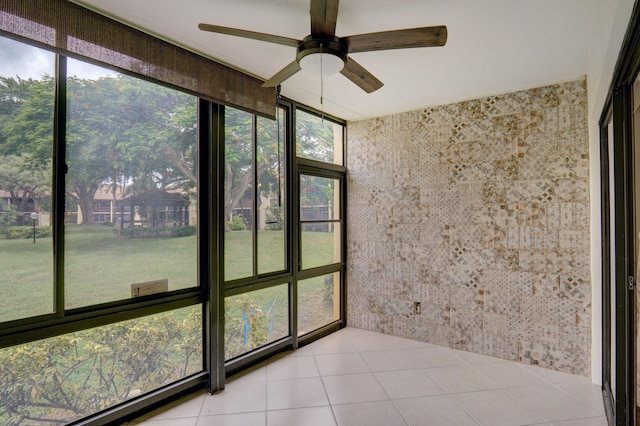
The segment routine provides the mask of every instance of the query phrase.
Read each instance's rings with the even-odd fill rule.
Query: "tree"
[[[49,191],[50,185],[50,177],[46,175],[43,169],[28,168],[28,162],[25,157],[14,155],[7,155],[5,156],[0,156],[0,190],[7,191],[10,195],[10,205],[15,206],[18,211],[23,212],[30,201],[34,202],[34,211],[38,204],[39,198]]]
[[[93,201],[98,188],[109,183],[114,190],[119,185],[126,185],[135,190],[179,188],[189,192],[195,187],[197,174],[196,153],[196,101],[191,96],[134,78],[120,75],[95,80],[69,76],[67,87],[67,131],[66,136],[67,196],[76,202],[82,213],[83,223],[91,224],[93,219]],[[0,77],[0,154],[22,156],[31,170],[42,169],[50,164],[52,154],[54,79],[46,75],[41,81]]]
[[[260,194],[275,195],[282,189],[284,167],[284,129],[280,131],[281,141],[278,141],[278,131],[275,121],[258,117],[255,122],[256,140],[256,166],[257,185],[253,185],[253,115],[233,108],[225,108],[225,212],[226,230],[230,231],[229,223],[233,218],[233,211],[239,204],[241,199],[246,196],[246,192],[255,186],[257,191],[256,195],[259,204],[261,200]],[[298,154],[303,153],[303,157],[333,163],[334,147],[334,124],[309,113],[298,111],[296,115],[296,147]],[[307,194],[301,194],[302,199],[306,200]],[[328,188],[321,188],[326,194]],[[281,127],[284,120],[281,116]]]
[[[296,134],[297,156],[325,162],[333,163],[335,146],[334,141],[334,131],[335,125],[331,122],[314,115],[298,110],[296,114]]]
[[[84,223],[92,223],[92,201],[101,184],[110,183],[115,188],[118,184],[128,185],[130,193],[141,192],[154,188],[164,189],[179,188],[188,191],[195,187],[197,174],[196,163],[196,118],[195,99],[181,93],[126,76],[121,75],[116,77],[93,80],[71,78],[68,85],[71,99],[68,117],[67,161],[69,167],[68,194],[77,201],[83,214]]]
[[[0,351],[0,424],[7,425],[40,424],[66,424],[124,401],[143,392],[147,392],[201,370],[202,336],[202,317],[200,307],[193,307],[183,319],[171,312],[145,317],[7,348]]]
[[[109,184],[114,197],[117,188],[127,187],[129,194],[154,189],[179,189],[191,194],[197,183],[197,115],[195,98],[174,90],[123,75],[93,80],[69,76],[67,87],[67,132],[66,136],[67,196],[76,202],[82,213],[83,223],[91,224],[93,219],[93,201],[98,188]],[[257,183],[253,183],[253,115],[227,107],[225,121],[225,218],[230,221],[233,211],[251,187],[261,203],[260,192],[269,196],[276,194],[281,187],[284,161],[283,143],[278,143],[276,122],[261,118],[256,119],[257,145],[256,171]],[[0,79],[0,154],[24,156],[31,168],[42,168],[51,162],[54,89],[54,78],[46,76],[42,80]],[[299,110],[296,123],[297,149],[308,157],[329,162],[333,160],[333,124]]]
[[[40,80],[0,77],[0,155],[11,155],[26,156],[30,166],[40,169],[51,162],[53,141],[53,122],[55,83],[55,78],[46,75]]]

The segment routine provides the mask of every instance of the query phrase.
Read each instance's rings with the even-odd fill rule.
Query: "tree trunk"
[[[93,210],[93,203],[95,196],[100,184],[99,180],[91,182],[78,182],[74,187],[74,193],[70,195],[77,200],[80,209],[82,214],[82,218],[81,225],[94,225]]]
[[[93,200],[85,197],[78,200],[78,205],[82,214],[82,220],[81,225],[93,225],[94,221],[93,220]]]
[[[225,214],[225,232],[229,232],[230,230],[228,223],[232,220],[232,213],[234,208],[236,207],[251,184],[253,177],[253,170],[250,170],[244,174],[240,180],[240,183],[233,187],[234,171],[231,166],[227,164],[225,167],[225,192],[224,196]],[[257,177],[259,181],[261,175],[267,170],[267,166],[259,164],[257,170]],[[254,197],[256,196],[254,192]]]

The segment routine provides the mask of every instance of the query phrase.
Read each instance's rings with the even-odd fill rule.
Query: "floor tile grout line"
[[[592,416],[577,418],[572,417],[571,419],[552,420],[541,414],[537,411],[532,408],[530,408],[517,398],[507,393],[510,397],[533,412],[537,415],[542,418],[546,421],[550,423],[564,421],[579,420],[589,418],[596,418],[601,416]],[[569,396],[586,407],[592,409],[589,405],[582,401],[565,392]],[[552,384],[550,385],[541,385],[529,386],[532,387],[557,387]],[[596,413],[601,414],[597,410],[593,409]]]
[[[451,401],[455,404],[470,418],[478,425],[482,425],[480,421],[474,416],[462,407],[442,385],[434,378],[428,375],[426,367],[422,370],[426,376],[436,384],[445,394]],[[459,357],[448,348],[444,348],[450,352],[453,357],[457,358],[462,361],[464,366],[465,361]],[[402,415],[402,413],[397,407],[396,403],[394,401],[394,405]],[[438,368],[444,368],[447,366],[435,367]],[[405,417],[405,421],[408,423]]]
[[[576,399],[576,400],[597,412],[605,416],[604,407],[601,411],[590,406],[588,402],[581,399],[567,391],[559,387],[559,385],[575,384],[573,383],[560,383],[558,384],[552,384],[555,388],[571,397],[572,398]],[[596,384],[590,383],[591,385],[595,385]],[[601,389],[597,389],[601,392],[602,392]],[[580,382],[575,382],[578,383]]]
[[[338,424],[334,405],[349,405],[358,403],[332,404],[325,383],[325,377],[345,375],[371,374],[395,409],[401,416],[406,424],[410,423],[395,402],[401,400],[423,398],[418,396],[406,398],[391,398],[388,392],[384,387],[376,374],[381,373],[395,373],[401,371],[421,370],[431,380],[437,385],[443,393],[436,395],[430,395],[425,397],[447,396],[465,413],[474,421],[481,425],[480,421],[472,415],[455,399],[456,395],[467,393],[498,392],[502,393],[540,418],[543,423],[532,423],[528,425],[552,424],[552,420],[547,420],[545,416],[540,415],[537,410],[530,408],[508,392],[513,389],[550,387],[567,395],[574,401],[591,409],[594,414],[578,418],[574,417],[558,421],[593,419],[604,418],[603,413],[598,409],[591,406],[588,400],[589,394],[585,392],[584,399],[573,394],[561,387],[571,385],[593,385],[589,380],[580,380],[555,383],[540,375],[518,362],[500,359],[500,361],[514,364],[526,372],[541,380],[544,383],[514,386],[502,386],[478,369],[483,363],[474,364],[457,355],[452,348],[436,345],[415,348],[399,346],[402,342],[392,341],[394,348],[384,347],[390,342],[382,338],[381,349],[370,349],[376,347],[374,337],[381,334],[365,330],[366,345],[362,345],[366,350],[360,350],[353,342],[352,338],[361,336],[355,331],[348,334],[344,333],[342,337],[348,341],[358,354],[358,358],[364,363],[368,372],[333,374],[323,375],[320,370],[317,357],[325,354],[317,354],[312,350],[309,356],[313,356],[314,365],[318,373],[317,376],[268,379],[268,362],[257,370],[264,368],[264,380],[256,380],[256,382],[263,381],[265,396],[265,410],[263,411],[265,424],[267,424],[269,411],[277,411],[310,408],[319,406],[298,407],[268,410],[268,384],[280,380],[309,379],[319,377],[328,405],[331,410],[334,422]],[[364,357],[362,353],[373,352],[386,352],[396,350],[403,352],[414,349],[427,349],[430,348],[441,348],[446,350],[454,357],[460,360],[462,364],[431,367],[406,368],[399,370],[388,370],[374,371]],[[497,387],[493,389],[485,390],[481,389],[468,392],[450,392],[444,389],[436,379],[428,375],[427,370],[435,370],[457,366],[467,366]],[[244,414],[255,413],[260,411],[246,411],[235,413],[213,413],[209,416],[204,415],[203,410],[208,397],[216,397],[205,391],[200,402],[196,417],[190,416],[183,416],[179,418],[195,419],[198,423],[201,417],[206,417],[231,414]],[[345,353],[338,348],[336,354],[355,353],[350,351]],[[291,354],[285,354],[279,360],[287,358]],[[359,403],[382,402],[381,401],[364,401]],[[395,336],[382,334],[383,337]]]
[[[202,410],[204,406],[206,399],[208,396],[212,396],[209,389],[205,387],[205,391],[197,414],[198,419],[199,419],[202,413]]]
[[[269,402],[268,381],[268,371],[267,369],[268,363],[267,363],[264,368],[265,368],[265,379],[264,383],[265,401],[265,425],[267,425],[267,420],[268,416],[267,415],[269,406]]]
[[[387,397],[403,420],[405,422],[406,426],[410,426],[410,424],[404,413],[400,409],[395,402],[391,397],[380,381],[378,377],[375,372],[371,371],[374,378]]]
[[[314,354],[313,358],[320,376],[319,376],[322,384],[325,395],[326,398],[330,408],[335,425],[339,425],[337,417],[327,390],[326,385],[315,355]]]

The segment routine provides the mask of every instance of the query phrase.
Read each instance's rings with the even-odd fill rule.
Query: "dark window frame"
[[[602,264],[602,388],[607,419],[610,425],[622,426],[636,423],[636,392],[635,373],[638,367],[636,359],[636,328],[635,317],[636,307],[635,292],[639,291],[636,282],[634,291],[629,281],[636,279],[636,256],[635,237],[637,232],[635,220],[636,198],[635,177],[640,171],[634,169],[634,150],[640,146],[640,141],[634,140],[633,129],[633,84],[640,73],[640,9],[637,2],[632,13],[608,93],[599,122],[600,138],[600,159],[602,206],[601,210]],[[616,348],[611,348],[612,326],[612,313],[615,317]],[[611,309],[612,293],[615,294],[615,313]],[[614,377],[616,382],[615,396],[610,387]],[[609,136],[609,127],[613,124],[613,141]],[[613,166],[613,182],[609,181],[609,173]],[[613,358],[617,364],[615,370],[611,369]],[[615,271],[615,281],[611,280],[611,271]],[[609,157],[609,147],[612,147],[613,157]],[[612,223],[614,235],[610,234]],[[613,184],[613,195],[609,188]],[[614,251],[612,259],[611,252],[612,247]]]
[[[53,313],[24,318],[0,323],[0,348],[16,345],[85,329],[101,326],[193,305],[204,303],[208,284],[205,279],[207,275],[200,269],[206,265],[199,261],[197,284],[192,287],[143,297],[120,300],[67,310],[64,305],[64,236],[65,174],[66,134],[67,84],[66,57],[56,53],[55,95],[53,133],[53,160],[52,217],[54,264],[54,275],[53,286],[55,307]],[[202,223],[208,217],[206,209],[198,209],[198,222]],[[198,233],[198,241],[202,240],[205,236],[199,228]],[[208,170],[199,171],[200,176],[208,176]],[[203,165],[203,154],[199,152],[199,162]],[[202,197],[202,190],[198,187],[198,200]]]
[[[225,283],[223,279],[224,260],[223,256],[224,214],[224,171],[221,164],[224,160],[224,106],[199,97],[197,114],[198,126],[198,229],[197,234],[198,286],[154,295],[116,301],[72,309],[64,309],[64,247],[66,102],[67,89],[66,56],[56,53],[56,74],[53,131],[53,157],[52,220],[53,228],[55,313],[0,323],[0,349],[39,340],[195,305],[202,305],[203,345],[203,368],[201,372],[79,420],[72,424],[100,424],[130,420],[177,397],[205,387],[212,393],[224,389],[226,377],[280,351],[294,349],[346,326],[346,170],[344,166],[295,158],[295,111],[299,108],[320,116],[316,111],[285,99],[279,101],[286,111],[285,142],[285,196],[288,201],[286,207],[286,270],[259,275],[256,279],[240,280]],[[299,213],[296,199],[298,167],[305,171],[308,167],[319,173],[327,173],[333,177],[339,176],[341,180],[342,262],[305,271],[298,271],[299,255],[297,251],[300,245],[297,236]],[[289,287],[289,321],[290,335],[228,362],[224,358],[224,297],[286,283]],[[340,319],[302,336],[297,336],[297,281],[332,272],[340,272],[341,294]],[[342,126],[342,154],[344,163],[346,152],[346,123],[334,117],[325,117]],[[16,37],[21,42],[51,51],[49,47]],[[116,71],[140,79],[135,73]],[[109,65],[93,63],[110,69]]]

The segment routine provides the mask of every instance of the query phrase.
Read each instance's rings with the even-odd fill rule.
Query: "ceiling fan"
[[[311,34],[302,40],[256,32],[202,23],[197,26],[201,30],[264,41],[297,48],[297,52],[295,60],[283,68],[264,83],[263,87],[275,87],[302,69],[307,67],[318,69],[325,75],[338,71],[369,94],[382,87],[383,83],[349,56],[350,53],[422,47],[444,46],[447,39],[447,26],[435,26],[396,30],[341,37],[335,36],[339,0],[310,0]]]

